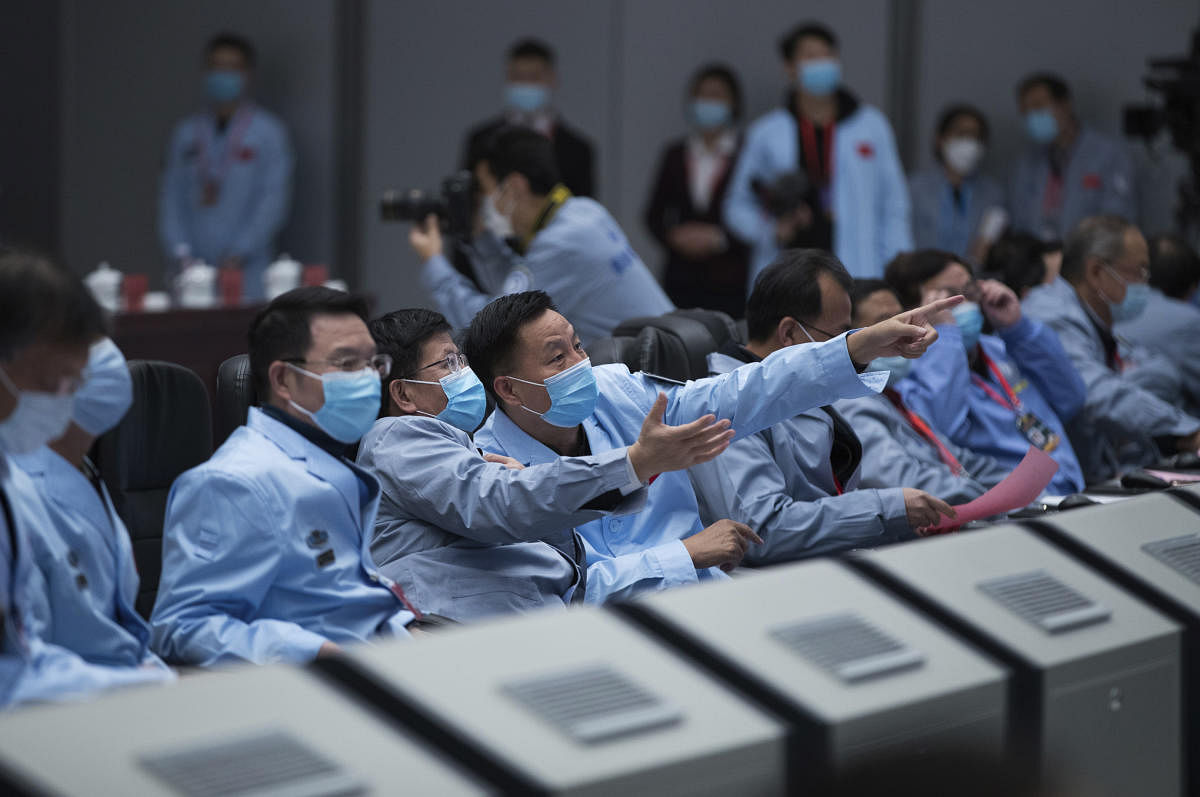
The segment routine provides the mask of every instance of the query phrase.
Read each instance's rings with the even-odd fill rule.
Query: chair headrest
[[[219,366],[216,385],[215,427],[217,435],[216,443],[218,446],[238,427],[246,423],[249,408],[257,403],[257,397],[251,374],[248,354],[240,354],[226,360]]]
[[[640,370],[640,351],[638,338],[631,336],[607,337],[594,340],[587,347],[588,355],[594,365],[621,363],[626,365],[633,371]]]

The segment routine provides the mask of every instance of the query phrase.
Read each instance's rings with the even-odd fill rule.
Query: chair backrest
[[[718,311],[693,309],[676,311],[661,316],[630,319],[620,324],[613,335],[636,335],[639,343],[638,370],[679,381],[708,377],[707,356],[732,340],[737,341],[736,325],[729,316]]]
[[[235,429],[246,423],[249,408],[257,403],[257,397],[250,371],[248,354],[239,354],[226,360],[219,366],[216,384],[216,396],[214,426],[215,437],[214,444],[219,447]]]
[[[632,336],[610,337],[597,339],[588,345],[587,350],[588,355],[593,365],[624,363],[633,371],[640,370],[640,351],[638,339]]]
[[[165,507],[171,486],[179,474],[207,460],[212,454],[212,425],[209,398],[202,380],[191,370],[172,363],[134,360],[129,363],[133,386],[133,402],[122,422],[99,439],[93,451],[94,459],[112,496],[115,508],[129,530],[140,580],[137,610],[147,618],[154,604],[160,576]]]

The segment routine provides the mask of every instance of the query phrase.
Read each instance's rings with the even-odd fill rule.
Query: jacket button
[[[369,580],[374,583],[378,583],[380,579],[378,575],[373,572],[369,574]]]

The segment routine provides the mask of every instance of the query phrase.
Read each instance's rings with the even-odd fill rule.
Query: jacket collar
[[[503,410],[497,408],[493,415],[492,433],[507,455],[526,465],[550,462],[558,459],[559,455],[518,427]]]

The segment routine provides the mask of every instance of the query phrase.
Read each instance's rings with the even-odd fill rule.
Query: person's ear
[[[1099,278],[1104,266],[1102,259],[1094,256],[1086,256],[1084,263],[1084,267],[1083,271],[1086,281],[1094,284]]]
[[[285,402],[293,400],[295,395],[289,384],[289,375],[295,374],[287,363],[278,360],[272,362],[268,369],[268,382],[271,394],[278,397]]]
[[[408,396],[405,388],[405,384],[402,380],[396,379],[390,382],[388,386],[389,399],[393,407],[401,413],[410,415],[417,414],[417,408],[415,404]]]
[[[513,380],[506,376],[496,376],[493,381],[493,389],[498,398],[504,403],[515,406],[521,406],[523,402],[513,389]]]
[[[789,316],[782,319],[778,324],[776,330],[776,342],[783,347],[810,342],[807,336],[805,336],[800,324],[795,318]]]

